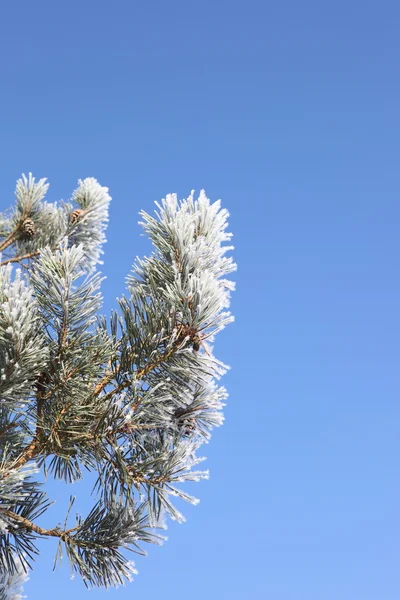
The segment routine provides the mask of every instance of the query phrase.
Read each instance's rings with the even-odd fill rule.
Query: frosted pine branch
[[[72,200],[79,208],[70,214],[70,219],[72,231],[69,236],[69,241],[70,245],[81,245],[84,249],[86,262],[88,266],[93,267],[101,261],[99,260],[102,253],[102,246],[106,240],[105,236],[105,232],[108,221],[108,211],[111,198],[108,193],[108,188],[100,186],[96,179],[91,178],[79,181],[79,186],[72,195]]]
[[[210,203],[204,192],[181,201],[169,194],[158,206],[154,217],[142,212],[142,226],[154,245],[151,256],[136,260],[127,279],[127,290],[109,319],[99,314],[101,307],[101,278],[96,269],[104,244],[110,195],[93,177],[80,181],[69,203],[49,203],[44,199],[48,186],[44,179],[37,181],[30,175],[17,181],[15,207],[0,216],[0,248],[3,252],[0,268],[0,571],[6,573],[0,581],[0,595],[18,600],[21,566],[31,568],[37,554],[36,539],[42,537],[58,538],[57,560],[66,552],[73,575],[79,574],[87,586],[121,585],[130,580],[137,570],[125,551],[144,553],[143,544],[163,542],[156,529],[165,528],[168,517],[182,523],[185,517],[175,505],[176,497],[195,505],[199,501],[186,490],[187,483],[208,479],[208,470],[199,470],[199,448],[223,422],[223,408],[228,392],[217,383],[228,368],[213,355],[214,336],[234,319],[229,312],[230,294],[234,286],[227,276],[236,269],[229,255],[231,235],[226,232],[228,213],[218,202]],[[48,475],[71,483],[90,471],[97,473],[96,504],[86,517],[79,514],[71,524],[72,499],[63,525],[38,526],[37,521],[51,503],[36,478],[38,468]],[[14,269],[12,263],[19,262],[24,268]]]

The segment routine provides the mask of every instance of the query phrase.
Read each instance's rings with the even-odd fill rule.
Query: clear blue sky
[[[104,267],[104,310],[108,312],[124,289],[124,279],[136,254],[150,250],[137,225],[137,212],[173,190],[183,196],[203,186],[212,199],[220,198],[230,211],[239,268],[233,306],[237,321],[220,336],[216,353],[233,368],[224,380],[231,393],[225,423],[205,449],[212,478],[190,489],[202,498],[199,507],[186,509],[188,524],[170,527],[168,544],[136,562],[141,573],[129,587],[108,592],[108,598],[327,600],[398,600],[400,596],[399,373],[400,345],[399,225],[400,91],[400,6],[396,1],[226,0],[84,1],[5,2],[0,10],[1,203],[10,205],[15,181],[22,171],[50,178],[50,199],[67,198],[80,177],[94,176],[110,188],[113,198]],[[30,600],[104,598],[105,591],[87,591],[78,580],[70,581],[67,566],[51,574],[54,545],[49,540],[25,590]],[[67,496],[73,490],[58,485],[56,495],[63,512]]]

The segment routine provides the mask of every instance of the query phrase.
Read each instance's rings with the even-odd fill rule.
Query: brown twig
[[[40,254],[40,250],[36,251],[34,251],[30,253],[24,254],[26,255],[21,255],[7,259],[1,262],[0,261],[0,266],[3,266],[8,264],[11,263],[19,262],[26,259],[32,258],[39,255]]]
[[[49,435],[48,437],[49,441],[53,436],[56,431],[57,427],[60,422],[62,418],[68,411],[71,406],[72,402],[68,402],[62,409],[58,415],[53,425]]]
[[[12,466],[13,469],[18,469],[30,460],[34,458],[39,454],[40,450],[39,442],[35,434],[35,436],[30,443],[20,455],[17,459]]]
[[[95,387],[93,392],[94,396],[98,396],[104,389],[112,380],[114,376],[114,372],[108,372],[103,378]]]
[[[165,353],[158,357],[154,362],[150,362],[146,364],[144,368],[136,372],[135,380],[140,380],[151,371],[167,360],[174,352],[176,348],[171,348]],[[94,390],[94,396],[97,396],[111,381],[114,376],[114,373],[109,373],[97,384]],[[130,386],[133,383],[129,380],[119,384],[113,389],[104,396],[103,399],[107,399],[117,393]]]
[[[25,449],[18,458],[14,464],[13,468],[17,469],[33,458],[39,454],[41,447],[40,441],[43,434],[43,429],[40,423],[42,418],[43,412],[43,405],[44,399],[42,395],[38,392],[37,399],[37,408],[36,429],[35,434],[29,445]]]
[[[39,526],[18,514],[12,511],[5,509],[0,508],[0,512],[14,521],[18,523],[27,529],[41,535],[61,538],[68,537],[71,532],[76,531],[80,527],[76,527],[66,530],[62,530],[58,527],[51,529],[45,529]]]
[[[19,225],[17,228],[12,231],[0,245],[0,252],[1,252],[11,245],[14,242],[19,230]]]

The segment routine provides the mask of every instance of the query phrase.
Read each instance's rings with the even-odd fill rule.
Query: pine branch
[[[153,361],[148,363],[145,367],[135,373],[134,372],[133,380],[138,381],[143,378],[148,374],[170,358],[178,348],[177,347],[173,347]],[[115,372],[110,372],[96,385],[93,394],[94,396],[98,396],[112,380],[115,376]],[[132,385],[132,381],[131,380],[127,380],[118,385],[104,396],[103,399],[108,399]]]
[[[23,451],[18,458],[13,464],[12,468],[17,469],[38,456],[43,448],[43,430],[41,424],[43,413],[44,396],[42,391],[38,391],[36,400],[37,404],[36,421],[36,425],[35,434],[29,445]]]
[[[20,225],[18,225],[7,237],[0,245],[0,253],[4,251],[7,248],[14,243],[15,239],[19,233]]]
[[[40,448],[38,440],[35,436],[30,443],[26,448],[20,455],[17,460],[13,462],[12,468],[19,468],[31,460],[37,457],[40,453]]]
[[[58,527],[51,529],[46,529],[39,526],[34,523],[28,519],[8,509],[4,509],[0,507],[0,513],[11,519],[17,523],[23,526],[26,530],[31,531],[39,535],[44,536],[52,537],[65,538],[69,536],[72,532],[76,531],[80,528],[76,527],[66,530],[62,530]]]
[[[0,265],[0,391],[3,402],[0,413],[0,566],[10,570],[5,553],[1,557],[3,539],[14,535],[11,551],[38,553],[32,542],[36,536],[59,537],[59,551],[64,544],[72,567],[87,584],[108,586],[121,583],[135,571],[118,550],[122,547],[137,549],[137,541],[155,541],[147,529],[156,526],[163,512],[181,522],[184,518],[170,501],[176,496],[189,502],[197,502],[175,485],[204,478],[208,473],[192,470],[199,461],[197,449],[223,420],[221,412],[226,393],[213,382],[226,370],[213,356],[208,343],[232,319],[227,311],[232,284],[223,278],[235,268],[230,258],[224,256],[230,234],[225,233],[227,214],[218,203],[210,204],[204,193],[180,202],[171,194],[158,207],[157,218],[142,213],[144,229],[155,246],[151,257],[136,262],[127,281],[128,296],[119,301],[119,311],[112,314],[109,329],[106,319],[96,317],[101,304],[99,274],[91,272],[101,256],[110,197],[108,191],[91,178],[81,181],[70,202],[57,207],[42,201],[48,185],[29,176],[17,182],[17,205],[10,217],[2,217],[0,252],[13,245]],[[81,478],[83,467],[99,472],[95,488],[101,499],[84,521],[77,516],[77,527],[67,530],[67,518],[63,527],[47,529],[36,524],[37,519],[47,508],[45,497],[30,478],[40,468],[69,483]],[[25,267],[25,272],[12,270],[13,262]],[[138,493],[144,501],[139,508],[136,503]]]
[[[36,250],[38,251],[32,251],[32,252],[17,256],[9,258],[1,262],[0,261],[0,266],[4,266],[9,264],[12,263],[19,262],[23,260],[29,259],[40,255],[40,250]]]

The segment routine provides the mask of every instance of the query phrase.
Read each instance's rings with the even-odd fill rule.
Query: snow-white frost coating
[[[21,213],[27,213],[27,204],[29,207],[29,211],[35,211],[39,206],[41,201],[47,193],[49,186],[46,178],[42,178],[37,182],[30,172],[27,178],[24,174],[17,182],[15,192],[17,203],[16,209]]]
[[[2,402],[28,402],[32,386],[32,379],[45,363],[47,359],[48,353],[37,312],[37,304],[33,296],[33,291],[30,285],[22,277],[21,269],[17,269],[13,278],[11,265],[0,266],[0,393]]]
[[[9,573],[0,573],[0,600],[21,600],[26,597],[22,595],[24,583],[29,579],[28,574],[25,570],[23,564],[19,559],[15,559],[17,569],[13,574]]]
[[[108,222],[109,206],[111,199],[108,188],[101,186],[95,178],[90,177],[83,180],[79,180],[79,186],[73,193],[72,200],[83,212],[72,231],[69,237],[70,245],[83,245],[88,264],[92,268],[99,263],[101,264],[100,257],[103,252],[101,246],[106,241],[105,232]]]

